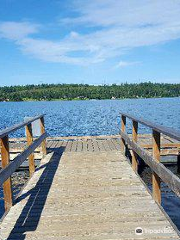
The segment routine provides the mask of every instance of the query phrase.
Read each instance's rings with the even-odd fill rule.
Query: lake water
[[[137,99],[115,100],[67,101],[56,101],[34,102],[0,102],[0,129],[3,129],[12,125],[13,124],[21,122],[26,116],[32,117],[42,113],[46,114],[45,119],[46,129],[50,136],[63,136],[98,135],[105,135],[118,134],[119,127],[117,123],[117,118],[121,110],[132,114],[166,126],[172,127],[176,129],[180,129],[180,98],[159,98],[157,99]],[[21,129],[13,136],[23,136],[25,130]],[[140,125],[140,132],[146,132],[149,130]],[[131,122],[129,122],[129,130],[131,127]]]
[[[134,115],[162,125],[171,127],[180,131],[180,98],[159,98],[157,99],[132,99],[120,100],[74,101],[58,101],[36,102],[0,102],[0,129],[3,129],[17,123],[22,122],[23,118],[28,116],[32,117],[41,114],[46,114],[45,119],[46,130],[50,136],[70,136],[93,135],[107,135],[118,134],[119,128],[119,111],[127,112]],[[168,214],[180,230],[180,198],[176,197],[168,188],[163,185],[162,204]],[[143,178],[149,187],[151,188],[151,184],[148,176],[151,177],[150,172],[145,169]],[[148,133],[150,130],[140,125],[139,133]],[[12,135],[14,136],[24,136],[24,128]],[[2,215],[3,204],[0,200],[0,215]],[[129,120],[128,125],[128,132],[131,132],[131,123]],[[173,167],[172,171],[176,174],[177,170]]]

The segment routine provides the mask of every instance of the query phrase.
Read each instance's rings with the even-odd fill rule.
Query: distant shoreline
[[[118,100],[132,100],[130,99],[134,100],[143,99],[141,100],[146,99],[158,99],[162,98],[160,99],[165,98],[180,98],[180,96],[175,96],[177,97],[150,97],[146,98],[142,97],[138,98],[125,98],[109,99],[59,99],[43,100],[29,99],[29,100],[13,101],[0,101],[0,103],[3,102],[50,102],[53,101],[51,102],[55,101],[53,102],[58,101],[94,101],[109,100],[113,100],[111,101]]]
[[[79,100],[100,100],[113,99],[111,100],[120,99],[140,99],[153,98],[176,97],[180,97],[180,84],[171,84],[159,83],[143,82],[145,83],[134,84],[130,84],[126,83],[119,85],[114,84],[110,85],[100,85],[74,84],[50,84],[32,85],[20,86],[0,87],[0,101],[3,102],[36,101],[57,101],[64,100],[62,101]]]

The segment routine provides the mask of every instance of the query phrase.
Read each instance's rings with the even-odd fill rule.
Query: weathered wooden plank
[[[120,150],[120,139],[112,139],[112,141],[117,149],[118,150]]]
[[[96,139],[92,139],[92,143],[94,151],[95,152],[99,152],[99,149],[98,144]]]
[[[103,143],[103,139],[102,141],[101,139],[97,141],[98,145],[100,151],[106,151],[105,147]]]
[[[63,142],[64,141],[56,141],[55,149],[56,148],[60,148],[62,146]]]
[[[165,143],[167,144],[163,143],[161,145],[161,149],[166,148],[180,148],[180,143]],[[152,149],[152,144],[144,144],[140,143],[141,147],[142,147],[146,149]]]
[[[52,146],[54,142],[55,141],[49,140],[47,143],[47,147],[50,148],[52,148]]]
[[[87,142],[88,137],[84,137],[83,136],[79,137],[75,137],[75,139],[66,137],[60,137],[48,138],[47,143],[47,148],[55,148],[60,147],[59,144],[65,140],[68,142],[76,141],[82,141],[83,145],[83,147],[82,151],[87,151]],[[96,136],[98,137],[96,139],[95,136],[90,136],[91,141],[92,139],[93,151],[98,151],[99,147],[98,143],[96,144],[99,140],[103,141],[106,139],[111,150],[115,148],[115,149],[120,150],[120,135],[119,137],[115,137],[116,135],[111,138],[109,137],[111,136],[105,136],[101,138],[100,136]],[[165,137],[161,137],[161,154],[162,156],[169,155],[178,155],[180,146],[180,143],[177,142],[167,143],[163,140],[164,138]],[[144,134],[144,135],[139,134],[138,136],[141,136],[137,139],[139,139],[138,144],[139,142],[140,146],[151,151],[152,149],[152,138],[153,137],[148,134]],[[11,147],[10,152],[18,152],[24,148],[25,146],[25,142],[20,142],[16,143],[11,143]],[[13,141],[16,140],[18,141],[18,139],[14,139]],[[132,137],[132,134],[128,136]]]
[[[65,150],[68,142],[66,141],[62,141],[62,142],[61,146],[58,150],[59,153],[63,153]]]
[[[11,207],[13,205],[13,201],[12,186],[10,175],[2,182],[3,184],[3,189],[4,199],[5,207],[5,211],[8,211]],[[9,166],[10,161],[9,156],[9,140],[8,136],[6,136],[1,139],[1,148],[2,166],[3,170],[2,170],[3,172],[5,168]],[[0,175],[0,179],[1,181],[1,177]]]
[[[9,143],[10,150],[11,148],[16,149],[22,149],[26,147],[26,142],[19,142],[17,139],[17,142],[13,142]]]
[[[28,157],[42,142],[47,136],[47,134],[45,133],[42,135],[37,139],[23,152],[21,154],[14,158],[14,160],[8,165],[0,171],[0,185],[2,185],[12,174]]]
[[[112,139],[110,140],[112,144],[113,145],[115,150],[119,150],[120,149],[120,145],[119,147],[118,144],[116,140],[117,139]]]
[[[132,167],[135,172],[137,172],[138,168],[138,157],[136,152],[132,150]],[[138,135],[137,136],[138,128],[138,122],[137,122],[133,120],[133,124],[132,137],[133,141],[137,143]]]
[[[157,203],[161,204],[161,191],[160,187],[161,181],[159,176],[154,172],[153,171],[152,178],[152,184],[153,192],[153,196],[156,202],[159,202]],[[153,131],[153,158],[158,162],[156,163],[160,163],[160,133],[154,130]]]
[[[111,151],[116,150],[117,150],[117,149],[113,142],[112,143],[112,139],[107,139],[108,144],[111,150]]]
[[[121,131],[124,132],[126,131],[126,118],[123,114],[121,117]],[[124,152],[125,152],[125,146],[126,148],[125,143],[125,142],[123,138],[121,138],[121,151]]]
[[[174,155],[178,155],[179,154],[179,150],[177,149],[161,149],[160,155],[163,156]],[[143,148],[142,145],[139,145],[140,147],[146,150],[150,153],[152,153],[152,149],[148,148],[150,149]],[[128,148],[131,150],[132,150],[132,148]]]
[[[31,122],[30,124],[26,125],[26,131],[27,141],[27,145],[30,146],[33,142],[32,126]],[[29,155],[28,160],[29,158],[29,171],[31,177],[32,175],[35,171],[34,155],[34,152],[33,152]]]
[[[71,152],[72,142],[73,141],[69,141],[68,140],[67,145],[65,149],[65,152]]]
[[[33,118],[23,122],[24,123],[17,124],[4,130],[0,131],[0,138],[2,138],[10,134],[10,133],[14,133],[12,132],[16,131],[21,128],[24,127],[29,124],[33,122],[38,119],[39,119],[45,115],[38,115],[40,116],[33,117]]]
[[[82,140],[95,139],[99,139],[108,138],[112,139],[110,138],[116,138],[121,136],[117,135],[98,135],[90,136],[86,135],[88,136],[65,136],[59,137],[61,136],[49,137],[46,139],[50,140],[54,139],[52,140]],[[21,137],[20,139],[22,139]]]
[[[82,146],[83,149],[83,152],[87,152],[88,151],[88,147],[87,140],[84,139],[82,143],[83,144],[83,148]]]
[[[76,152],[77,150],[77,141],[75,140],[76,141],[72,141],[72,145],[71,150],[72,152]]]
[[[83,148],[83,145],[81,140],[80,140],[78,141],[77,142],[77,152],[81,152]]]
[[[50,148],[54,149],[54,147],[55,149],[58,142],[54,140],[55,141],[52,141]]]
[[[142,118],[138,118],[129,114],[123,113],[121,111],[121,115],[135,121],[148,127],[156,131],[157,132],[162,133],[169,137],[177,140],[180,141],[180,131],[176,130],[172,128],[162,126],[143,119]]]
[[[111,147],[109,146],[109,142],[105,139],[104,138],[103,143],[104,147],[106,151],[111,151]]]
[[[40,125],[41,135],[45,133],[45,129],[44,116],[41,116],[40,119]],[[46,138],[42,141],[41,145],[42,149],[42,154],[45,156],[47,154],[46,143]]]
[[[88,151],[93,152],[94,151],[92,141],[91,139],[88,139],[87,144],[88,149],[87,147]]]
[[[51,153],[44,158],[39,169],[33,176],[21,194],[18,202],[10,211],[6,216],[1,224],[1,235],[3,239],[40,239],[47,240],[52,239],[77,240],[81,239],[92,240],[117,239],[137,239],[141,238],[150,240],[159,239],[173,240],[180,239],[167,218],[154,201],[138,177],[133,171],[123,155],[120,152],[112,151],[110,152],[91,152],[84,154],[84,152],[68,152],[61,155]],[[144,232],[142,236],[137,236],[134,231],[139,226],[143,228]],[[168,228],[168,233],[163,231]],[[152,232],[158,229],[157,233]]]

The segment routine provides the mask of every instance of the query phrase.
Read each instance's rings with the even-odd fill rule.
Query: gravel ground
[[[12,180],[13,196],[16,197],[18,193],[19,193],[26,182],[28,181],[29,177],[29,171],[27,170],[22,170],[24,171],[20,171],[13,173],[11,178]],[[3,200],[3,192],[1,187],[0,190],[0,200]]]
[[[26,182],[28,181],[29,177],[29,171],[27,170],[23,170],[25,171],[20,171],[13,173],[11,179],[12,179],[13,195],[16,196],[20,191]]]

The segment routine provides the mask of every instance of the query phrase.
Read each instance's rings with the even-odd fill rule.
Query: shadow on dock
[[[55,153],[62,154],[65,150],[66,147],[62,146],[58,147],[51,147],[47,148],[47,152],[49,153],[54,152]]]
[[[43,165],[36,169],[36,171],[38,171],[44,169],[39,179],[34,188],[33,188],[29,191],[26,193],[21,195],[17,198],[16,203],[19,202],[28,197],[28,198],[27,202],[20,215],[14,226],[14,227],[7,239],[7,240],[14,239],[14,237],[17,237],[17,239],[22,240],[26,238],[26,232],[31,232],[35,231],[38,225],[47,197],[53,181],[56,172],[60,163],[61,157],[64,150],[65,149],[61,147],[57,153],[57,151],[53,153],[49,162]]]

